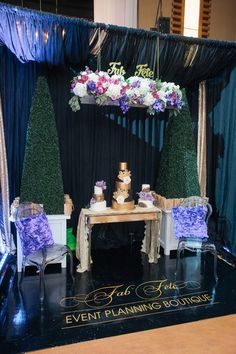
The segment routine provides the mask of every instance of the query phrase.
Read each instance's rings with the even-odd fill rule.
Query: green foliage
[[[156,192],[161,195],[167,198],[185,198],[193,195],[198,196],[200,195],[200,190],[197,169],[197,161],[195,147],[192,130],[191,117],[185,92],[183,89],[183,98],[185,105],[179,114],[170,118],[168,124],[166,131],[164,144],[161,157],[159,174],[156,186]]]
[[[46,214],[64,214],[64,197],[60,158],[57,131],[53,106],[47,82],[45,78],[39,76],[37,83],[32,103],[28,127],[26,148],[21,187],[20,198],[21,202],[28,201],[43,204]]]
[[[78,96],[74,96],[69,100],[69,104],[73,112],[78,112],[76,111],[80,110],[80,105],[79,98]]]

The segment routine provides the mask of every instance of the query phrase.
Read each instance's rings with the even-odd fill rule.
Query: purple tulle
[[[39,213],[41,214],[36,214],[29,217],[20,219],[15,222],[21,241],[23,254],[27,256],[30,254],[35,253],[44,248],[52,246],[54,243],[51,230],[49,226],[48,219],[44,213]]]
[[[188,238],[208,238],[207,231],[207,226],[205,220],[207,209],[205,206],[199,205],[200,206],[190,207],[182,206],[176,207],[172,209],[172,214],[174,226],[174,235],[175,239],[179,239],[183,237]]]

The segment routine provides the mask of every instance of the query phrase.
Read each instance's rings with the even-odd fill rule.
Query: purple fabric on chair
[[[21,240],[23,255],[27,256],[30,254],[35,253],[43,248],[52,246],[54,243],[51,230],[49,226],[48,220],[44,212],[39,214],[36,214],[29,217],[24,218],[20,219],[15,222]]]
[[[200,205],[192,207],[182,206],[176,207],[172,209],[172,214],[174,226],[174,235],[175,239],[179,239],[183,237],[188,238],[208,238],[207,230],[207,226],[205,221],[207,210],[206,206]]]

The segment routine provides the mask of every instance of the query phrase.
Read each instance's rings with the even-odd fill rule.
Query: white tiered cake
[[[104,194],[103,192],[106,188],[106,182],[102,181],[97,181],[94,187],[94,192],[93,196],[90,201],[90,209],[97,212],[105,210],[107,206],[106,204],[106,200],[104,200]]]
[[[150,189],[150,185],[148,184],[142,184],[142,191],[138,193],[139,197],[138,202],[139,207],[150,208],[154,207],[153,200],[154,202],[154,197],[153,197],[151,192]]]

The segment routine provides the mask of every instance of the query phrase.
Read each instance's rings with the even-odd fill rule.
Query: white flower
[[[139,88],[134,88],[133,90],[134,96],[140,97],[141,96]]]
[[[115,74],[111,76],[111,79],[115,80],[124,81],[124,79],[125,81],[124,76],[120,75],[117,75]]]
[[[165,102],[166,100],[165,96],[166,94],[166,90],[165,92],[162,88],[162,90],[158,91],[158,94],[160,99]]]
[[[152,94],[148,92],[143,99],[144,100],[143,103],[144,105],[149,106],[153,105],[156,99],[154,98]]]
[[[124,197],[120,195],[121,196],[116,197],[118,198],[116,199],[118,204],[123,204],[125,200],[125,198]]]
[[[131,178],[129,176],[125,176],[127,177],[124,177],[123,181],[125,184],[129,184],[131,182]]]
[[[88,74],[88,80],[93,80],[91,81],[97,82],[98,80],[98,75],[94,73],[90,73],[92,74]]]
[[[134,90],[130,89],[129,88],[126,92],[126,95],[129,97],[133,97],[134,95]]]
[[[110,84],[106,92],[106,95],[112,99],[112,100],[116,100],[120,98],[121,96],[121,86],[119,85],[114,84]]]
[[[98,76],[103,76],[108,77],[110,76],[106,73],[108,72],[103,71],[99,71],[98,74]]]
[[[149,85],[150,81],[147,79],[143,79],[141,82],[139,89],[141,95],[143,95],[150,91],[150,87]]]
[[[87,95],[88,95],[87,90],[87,85],[85,84],[79,83],[78,82],[74,88],[73,87],[73,92],[76,96],[83,97]]]

